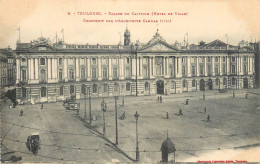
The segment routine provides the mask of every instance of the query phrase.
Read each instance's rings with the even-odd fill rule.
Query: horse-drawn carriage
[[[78,103],[75,101],[75,97],[71,96],[71,98],[66,98],[66,99],[63,103],[64,108],[67,110],[79,110],[80,106],[80,103]]]
[[[39,154],[38,153],[39,148],[40,150],[40,138],[39,133],[33,133],[29,136],[28,136],[27,140],[26,145],[28,149],[29,150],[35,155]]]

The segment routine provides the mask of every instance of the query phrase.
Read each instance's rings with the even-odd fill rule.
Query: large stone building
[[[1,87],[11,86],[15,85],[16,70],[15,63],[15,57],[11,48],[6,48],[4,49],[0,49],[0,62],[1,68],[0,77],[0,83]]]
[[[130,38],[130,31],[126,30],[124,36],[124,45],[72,45],[66,44],[62,41],[51,45],[48,39],[40,38],[29,43],[19,43],[16,50],[17,58],[17,88],[16,92],[18,101],[29,101],[33,103],[56,101],[75,95],[77,99],[84,98],[84,93],[90,90],[92,97],[105,97],[117,95],[142,95],[182,93],[182,92],[219,89],[228,88],[240,89],[247,88],[253,88],[255,79],[254,63],[255,57],[253,48],[243,41],[239,43],[239,46],[233,46],[218,40],[213,41],[207,44],[202,41],[197,45],[187,43],[181,46],[178,42],[172,45],[167,43],[160,35],[157,31],[151,40],[145,44],[137,43],[131,45]]]

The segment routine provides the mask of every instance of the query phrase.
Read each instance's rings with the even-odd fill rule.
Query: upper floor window
[[[126,91],[130,91],[131,87],[131,85],[128,81],[126,84]]]
[[[107,64],[107,59],[105,58],[102,59],[102,64]]]
[[[211,58],[209,57],[207,57],[208,62],[211,62]]]
[[[185,66],[183,66],[182,69],[182,75],[183,75],[187,74],[185,72]]]
[[[247,60],[247,57],[244,57],[244,62],[248,61]]]
[[[131,63],[130,62],[130,58],[128,56],[127,58],[127,64]]]
[[[113,77],[116,78],[118,77],[117,70],[116,66],[114,69],[113,67]]]
[[[218,57],[215,57],[215,62],[218,62]]]
[[[92,64],[96,64],[96,58],[92,58]]]
[[[45,65],[45,58],[40,58],[40,65]]]
[[[62,65],[63,61],[62,63],[62,58],[59,58],[59,65]]]
[[[69,69],[69,79],[74,79],[74,70],[73,69]]]
[[[22,58],[22,62],[26,62],[26,59],[24,58]]]
[[[191,59],[191,63],[195,63],[195,57],[192,57]]]
[[[113,58],[112,60],[112,64],[117,64],[118,63],[117,58]]]
[[[192,75],[195,75],[195,66],[192,66]]]
[[[226,62],[226,57],[223,57],[223,62]]]
[[[143,64],[148,64],[148,58],[143,58]]]
[[[185,63],[186,61],[184,57],[182,57],[182,63]]]
[[[235,62],[235,57],[232,57],[232,62]]]
[[[92,68],[92,78],[96,78],[96,68]]]

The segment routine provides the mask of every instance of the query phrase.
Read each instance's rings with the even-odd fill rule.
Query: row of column
[[[28,80],[39,80],[41,68],[45,69],[46,73],[46,77],[49,82],[53,81],[54,82],[58,80],[59,76],[59,69],[63,69],[63,77],[65,80],[68,79],[68,69],[73,67],[75,75],[75,80],[79,81],[81,77],[80,70],[83,67],[80,63],[80,58],[73,58],[74,65],[68,65],[68,58],[63,58],[63,66],[58,64],[58,58],[45,58],[45,66],[40,66],[40,58],[27,58],[26,62],[27,64],[27,76]],[[104,59],[107,60],[108,76],[109,80],[112,80],[113,67],[117,67],[119,80],[125,79],[125,73],[127,57],[117,58],[118,62],[112,65],[112,58]],[[143,56],[137,56],[137,60],[135,56],[130,58],[129,67],[130,73],[132,78],[135,79],[137,74],[138,79],[143,79],[143,60],[144,60]],[[89,57],[84,59],[85,65],[83,66],[85,69],[85,76],[87,73],[87,80],[91,80],[93,78],[91,69],[96,67],[97,71],[97,76],[98,80],[102,80],[102,62],[103,58],[96,58],[97,60],[96,64],[91,64],[91,59],[93,59]],[[147,73],[146,73],[149,78],[154,78],[156,75],[156,64],[155,60],[156,56],[151,56],[146,59],[147,61]],[[173,56],[174,60],[171,59],[175,77],[182,77],[182,57],[178,56]],[[162,56],[161,74],[165,77],[170,77],[169,64],[169,56]],[[223,71],[222,63],[223,65],[222,57],[219,57],[219,62],[215,64],[215,57],[212,57],[211,68],[212,76],[215,76],[215,65],[218,64],[218,72],[221,76]],[[243,75],[243,56],[239,57],[236,57],[236,68],[239,75]],[[247,57],[247,70],[248,74],[252,74],[254,70],[254,62],[253,57]],[[16,62],[17,66],[17,81],[21,80],[21,59],[18,58]],[[225,73],[230,74],[231,62],[231,57],[226,57],[226,68]],[[191,75],[191,57],[187,57],[187,76],[190,77]],[[204,76],[208,76],[208,66],[207,57],[204,57]],[[195,71],[196,75],[199,76],[200,74],[199,61],[197,56]]]

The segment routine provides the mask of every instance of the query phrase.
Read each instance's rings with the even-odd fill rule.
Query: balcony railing
[[[65,79],[59,79],[58,82],[61,83],[65,82]]]

